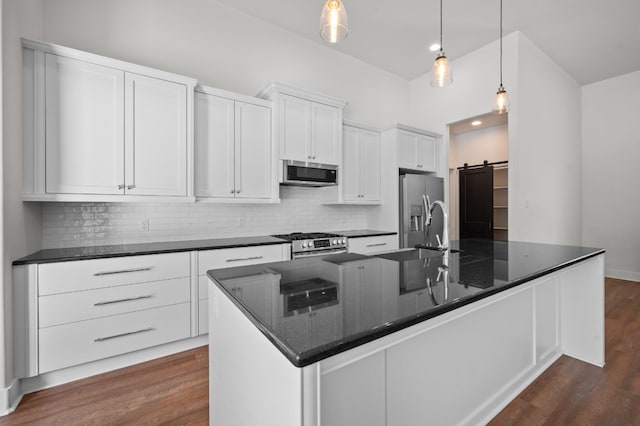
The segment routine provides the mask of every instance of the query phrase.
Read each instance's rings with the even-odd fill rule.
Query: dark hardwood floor
[[[109,425],[208,424],[208,350],[204,347],[26,395],[15,412],[0,418],[0,425],[48,424],[63,425]],[[490,424],[497,425],[640,425],[640,283],[611,279],[606,279],[606,365],[603,369],[563,356],[503,410]]]

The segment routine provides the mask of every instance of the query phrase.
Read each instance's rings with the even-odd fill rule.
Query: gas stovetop
[[[328,233],[306,233],[296,232],[289,234],[273,235],[273,237],[280,238],[290,242],[292,246],[292,258],[297,258],[307,256],[321,255],[339,253],[343,253],[347,251],[348,239],[344,236],[338,234]]]

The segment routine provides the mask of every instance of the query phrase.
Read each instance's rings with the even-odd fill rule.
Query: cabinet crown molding
[[[231,100],[249,103],[257,105],[261,105],[270,108],[274,107],[271,101],[263,99],[264,98],[255,97],[225,90],[199,84],[195,88],[196,93],[200,93],[225,98]]]
[[[257,95],[259,98],[272,100],[277,95],[281,93],[330,106],[344,109],[348,103],[346,100],[339,98],[322,94],[311,90],[298,88],[281,83],[272,81],[261,91]]]
[[[149,75],[170,81],[182,83],[190,87],[195,87],[197,83],[197,79],[190,77],[136,64],[80,50],[50,43],[21,38],[23,48],[28,48],[37,51],[43,52],[100,65],[111,67],[125,71],[138,74]]]
[[[432,137],[437,139],[442,137],[442,135],[435,132],[430,131],[414,127],[399,123],[396,123],[392,125],[383,129],[383,133],[384,132],[397,129],[419,134],[426,136]]]

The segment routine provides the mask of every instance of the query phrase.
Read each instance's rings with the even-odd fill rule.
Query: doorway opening
[[[452,239],[481,238],[505,241],[509,239],[508,226],[508,115],[485,114],[460,121],[449,125],[449,182],[450,230]]]

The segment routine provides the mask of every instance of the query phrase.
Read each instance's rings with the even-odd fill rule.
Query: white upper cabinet
[[[311,156],[310,161],[317,163],[336,165],[339,164],[340,137],[342,121],[342,110],[338,108],[316,103],[311,103],[310,107],[311,115],[311,134],[309,155]]]
[[[59,46],[23,40],[24,102],[24,174],[23,191],[25,200],[50,201],[113,201],[163,199],[183,200],[193,197],[192,155],[193,143],[193,79]]]
[[[343,149],[341,175],[342,201],[346,203],[355,203],[378,204],[381,200],[381,137],[378,131],[357,127],[346,124],[343,128]]]
[[[285,160],[316,163],[330,165],[339,165],[342,137],[342,111],[347,102],[340,99],[330,97],[306,90],[294,88],[278,83],[271,83],[268,87],[258,94],[260,98],[272,100],[276,106],[274,123],[276,123],[275,134],[280,147],[279,160]]]
[[[270,103],[260,99],[255,99],[216,89],[200,86],[196,94],[195,137],[196,196],[202,201],[235,202],[278,202],[277,179],[274,165],[275,159],[271,135],[271,110]]]
[[[437,141],[437,136],[423,133],[418,129],[399,128],[394,131],[397,131],[396,135],[398,162],[398,167],[406,169],[410,169],[427,172],[438,172]]]
[[[291,96],[283,95],[278,99],[278,103],[280,138],[280,158],[289,160],[306,161],[310,160],[311,123],[310,102]]]
[[[45,54],[46,68],[46,124],[45,133],[46,189],[47,193],[92,194],[119,194],[123,193],[124,173],[124,71],[50,54]]]
[[[125,77],[126,119],[125,192],[128,194],[141,195],[187,196],[187,89],[185,85],[142,75],[127,73]]]

